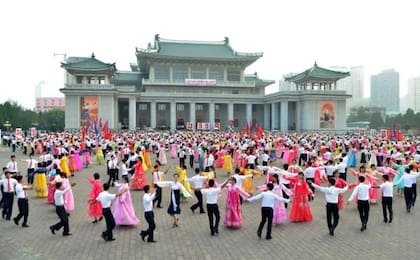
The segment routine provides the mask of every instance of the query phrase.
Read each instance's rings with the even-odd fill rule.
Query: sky
[[[247,73],[257,72],[261,78],[276,80],[276,85],[270,87],[270,92],[275,91],[282,76],[291,72],[300,72],[312,66],[316,60],[320,67],[364,65],[365,71],[365,96],[369,95],[370,75],[378,73],[384,69],[393,68],[400,72],[400,95],[405,95],[408,77],[420,76],[420,36],[419,32],[420,18],[420,1],[354,0],[350,1],[336,0],[285,0],[241,1],[209,0],[111,1],[81,0],[63,1],[59,0],[23,1],[16,0],[0,2],[0,26],[1,30],[0,53],[1,92],[0,101],[15,100],[27,108],[35,107],[35,86],[42,84],[42,96],[61,96],[59,90],[64,85],[64,71],[60,66],[64,56],[55,54],[64,54],[68,56],[90,56],[93,51],[97,58],[106,62],[115,62],[118,69],[129,70],[129,64],[136,61],[135,48],[146,48],[149,42],[153,42],[155,33],[166,39],[220,41],[227,35],[234,50],[249,52],[264,52],[264,56],[248,68]]]

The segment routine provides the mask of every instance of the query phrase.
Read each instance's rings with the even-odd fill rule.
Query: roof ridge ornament
[[[317,62],[315,60],[314,67],[318,67]]]
[[[95,55],[93,51],[91,57],[93,59],[95,59]]]
[[[227,46],[229,43],[229,39],[226,35],[224,38],[224,41]]]

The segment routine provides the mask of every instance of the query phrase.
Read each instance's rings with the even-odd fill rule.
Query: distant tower
[[[42,86],[46,83],[43,81],[39,82],[35,87],[35,98],[39,98],[42,97]]]

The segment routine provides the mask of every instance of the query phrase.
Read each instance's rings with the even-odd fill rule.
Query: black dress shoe
[[[203,211],[200,211],[200,214],[205,214],[207,212]]]
[[[388,223],[392,223],[393,218],[390,218]]]
[[[55,231],[54,227],[51,226],[49,227],[52,234],[55,235]]]
[[[100,217],[98,220],[98,222],[102,221],[103,217]]]
[[[142,237],[143,242],[145,242],[145,238],[147,234],[146,233],[145,231],[141,231],[140,233],[141,239]]]
[[[265,240],[271,240],[273,238],[270,236],[265,238],[267,239]]]
[[[158,241],[154,240],[149,240],[146,242],[151,243],[156,243]]]
[[[22,227],[25,228],[31,227],[29,225],[25,224],[23,224]]]
[[[105,240],[103,241],[107,241],[107,238],[105,234],[103,233],[102,232],[101,237]]]
[[[329,235],[332,236],[334,236],[334,230],[332,227],[329,231]]]
[[[257,232],[257,235],[260,239],[261,237],[261,232]]]
[[[386,219],[384,219],[384,223],[388,223],[388,220]]]
[[[113,238],[110,238],[105,241],[111,242],[109,241],[115,241],[117,239]]]
[[[158,208],[163,208],[163,207],[159,205],[159,206],[156,207]]]
[[[71,233],[64,233],[63,236],[71,236],[73,234]]]
[[[14,223],[18,226],[19,224],[18,220],[16,219],[18,218],[13,218]]]

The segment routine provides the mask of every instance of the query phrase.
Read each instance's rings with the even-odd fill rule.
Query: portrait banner
[[[334,129],[335,127],[335,103],[331,101],[322,101],[320,104],[320,128],[323,129]]]
[[[98,121],[99,115],[98,116],[99,104],[99,100],[98,96],[84,96],[80,98],[80,108],[81,114],[80,116],[81,126],[85,126],[89,125],[94,124]]]

